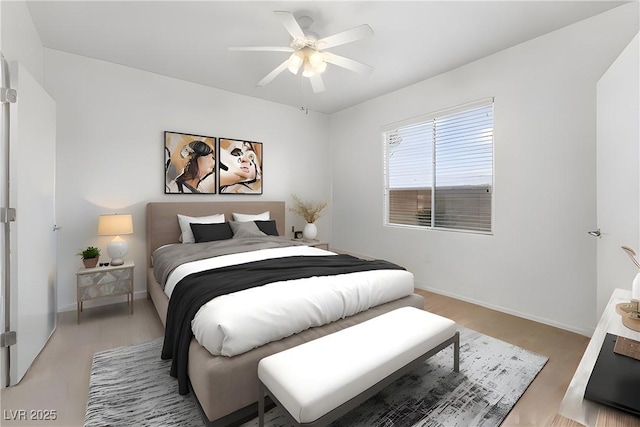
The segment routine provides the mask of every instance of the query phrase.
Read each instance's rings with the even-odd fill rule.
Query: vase
[[[313,240],[316,238],[317,234],[317,228],[315,224],[313,223],[307,223],[304,228],[303,231],[303,238],[307,240]]]
[[[98,263],[99,257],[94,257],[96,258],[90,258],[84,259],[82,260],[85,267],[86,268],[92,268],[96,267]]]

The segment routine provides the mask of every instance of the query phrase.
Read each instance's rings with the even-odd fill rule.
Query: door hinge
[[[14,208],[0,208],[0,223],[5,223],[14,222],[16,219],[16,209]]]
[[[17,92],[15,89],[7,88],[1,88],[0,91],[0,103],[16,103],[17,101]]]
[[[0,334],[0,347],[5,348],[3,347],[8,347],[16,344],[17,342],[17,336],[15,331],[10,331]]]

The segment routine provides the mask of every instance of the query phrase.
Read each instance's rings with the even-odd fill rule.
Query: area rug
[[[112,349],[94,354],[91,371],[89,390],[85,420],[85,426],[182,426],[187,427],[204,425],[195,400],[189,395],[184,396],[179,394],[177,380],[169,375],[171,360],[160,360],[163,341],[162,338],[140,344]]]
[[[332,426],[405,426],[499,426],[515,404],[546,363],[548,358],[460,326],[460,372],[456,373],[452,370],[453,350],[449,347],[426,361],[420,368],[404,376],[356,409],[335,422]],[[191,396],[180,396],[177,391],[177,381],[169,375],[170,362],[159,359],[163,340],[159,339],[147,343],[100,352],[94,354],[85,422],[85,426],[204,426],[198,407]],[[265,419],[267,427],[288,426],[287,420],[279,407],[267,412]],[[257,426],[257,418],[243,425],[247,427]]]

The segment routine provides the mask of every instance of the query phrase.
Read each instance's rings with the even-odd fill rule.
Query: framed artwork
[[[232,139],[218,138],[218,160],[217,164],[218,188],[220,194],[263,194],[263,144],[258,142],[245,141]]]
[[[164,163],[165,177],[165,194],[216,194],[216,138],[207,136],[187,134],[165,131],[165,159]]]

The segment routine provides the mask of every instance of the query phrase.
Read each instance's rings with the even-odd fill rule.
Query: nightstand
[[[133,314],[133,272],[135,265],[132,260],[127,260],[122,265],[114,266],[106,266],[91,268],[80,268],[77,273],[77,319],[78,325],[80,320],[80,314],[83,309],[83,302],[94,299],[127,294],[127,302],[130,306],[131,314]]]
[[[312,247],[321,248],[319,249],[329,250],[329,244],[328,242],[316,241],[307,241],[303,240],[303,243],[308,246]]]

